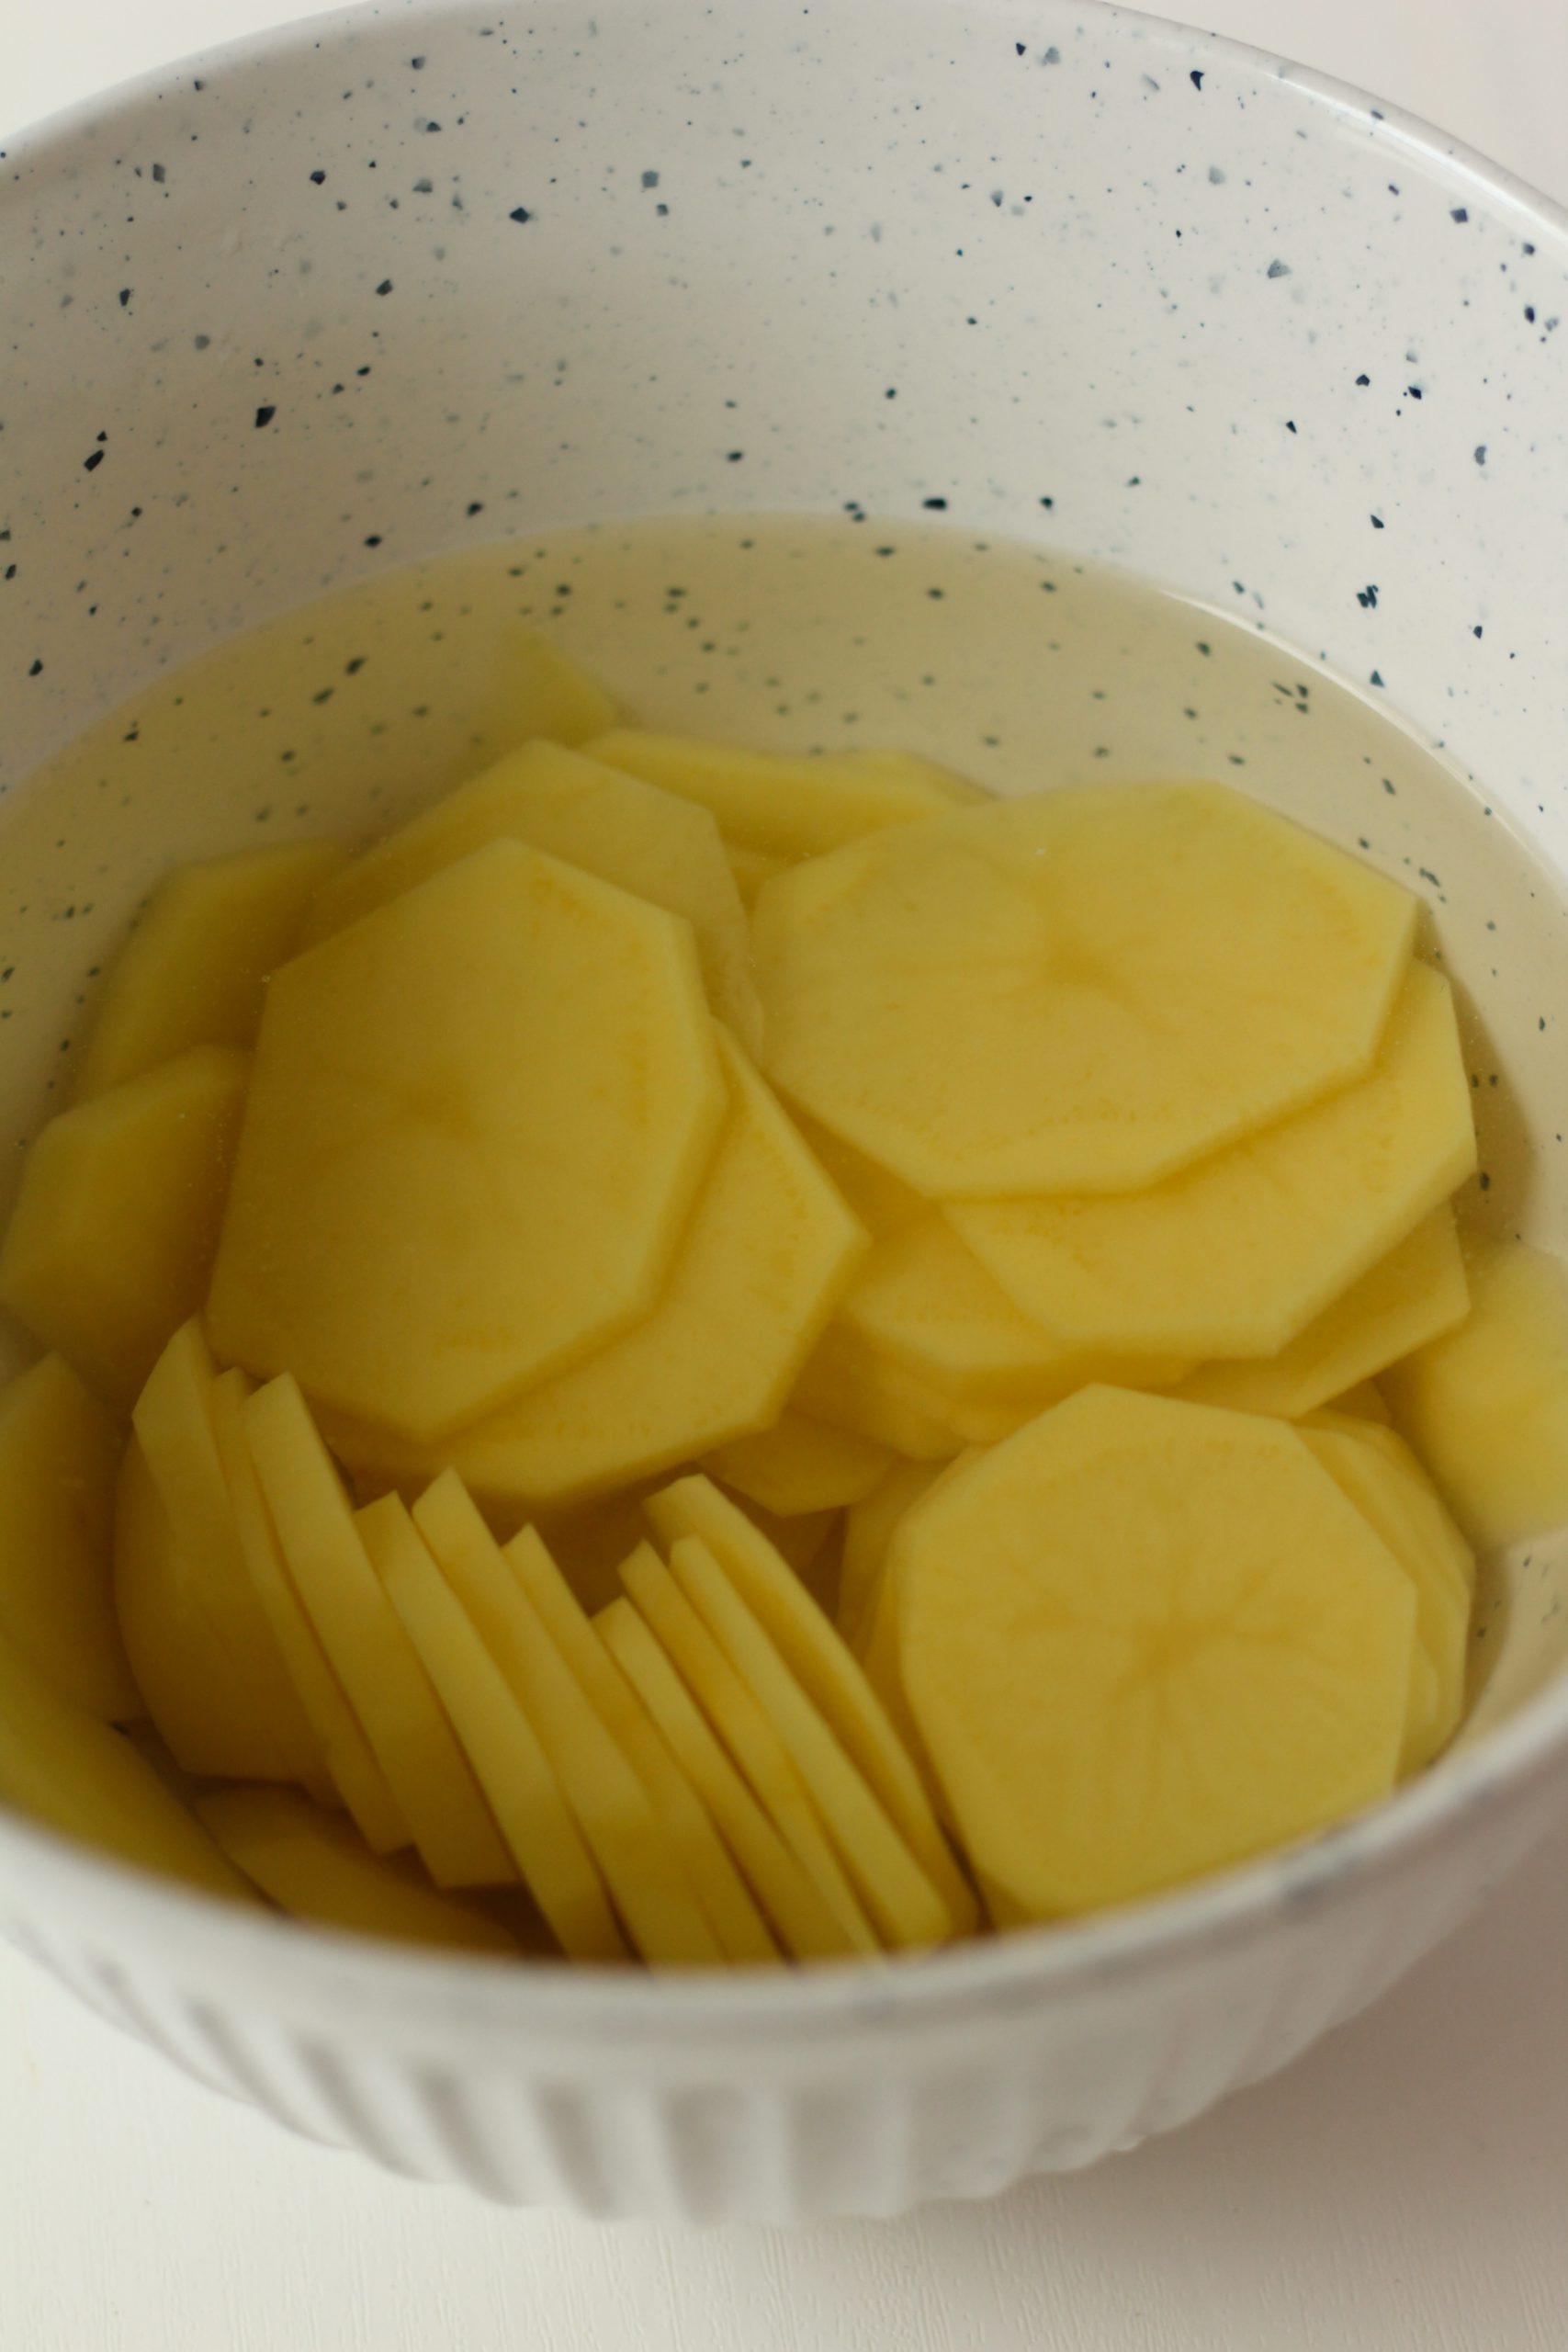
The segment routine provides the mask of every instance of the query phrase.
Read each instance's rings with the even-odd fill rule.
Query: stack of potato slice
[[[1448,983],[1416,954],[1414,901],[1398,886],[1236,793],[1201,783],[1066,790],[1001,804],[912,753],[790,757],[622,728],[604,693],[538,646],[518,651],[515,752],[357,857],[313,843],[187,868],[156,895],[109,976],[72,1104],[34,1144],[0,1256],[0,1299],[52,1352],[0,1396],[0,1794],[133,1858],[325,1921],[474,1949],[690,1966],[845,1956],[941,1942],[976,1923],[1057,1916],[1158,1887],[1322,1826],[1437,1756],[1462,1713],[1476,1551],[1568,1519],[1568,1293],[1552,1261],[1460,1232],[1452,1198],[1475,1166],[1469,1092]],[[162,1774],[105,1725],[149,1719]]]

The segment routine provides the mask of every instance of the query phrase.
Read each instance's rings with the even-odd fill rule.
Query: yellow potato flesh
[[[763,883],[784,868],[787,861],[762,852],[728,843],[727,847],[728,861],[744,908],[750,911]]]
[[[1330,1100],[1142,1193],[957,1206],[948,1212],[959,1234],[1022,1308],[1072,1344],[1230,1357],[1274,1355],[1433,1211],[1472,1170],[1476,1154],[1468,1086],[1449,987],[1433,970],[1412,966],[1371,1074]]]
[[[1416,902],[1405,891],[1271,812],[1214,785],[1069,788],[975,808],[937,822],[882,833],[770,881],[760,895],[753,922],[770,1076],[811,1114],[933,1200],[984,1200],[1072,1190],[1110,1193],[1145,1186],[1366,1075],[1409,957]]]
[[[170,1577],[189,1577],[189,1603],[206,1618],[229,1665],[234,1755],[247,1758],[243,1778],[295,1779],[314,1786],[320,1751],[247,1569],[217,1443],[214,1396],[218,1374],[198,1322],[192,1318],[169,1340],[137,1402],[132,1419],[137,1440],[168,1524]]]
[[[649,1498],[645,1510],[664,1545],[695,1535],[712,1551],[882,1804],[950,1909],[958,1932],[975,1924],[974,1899],[935,1818],[916,1766],[861,1667],[824,1612],[743,1510],[703,1476],[686,1477]]]
[[[1391,1424],[1391,1415],[1375,1381],[1368,1379],[1332,1399],[1325,1409],[1337,1410],[1347,1417],[1387,1426]]]
[[[0,1633],[67,1699],[107,1722],[130,1722],[144,1713],[116,1618],[112,1582],[115,1487],[124,1433],[63,1360],[50,1355],[0,1389]]]
[[[941,1398],[911,1371],[857,1339],[843,1323],[833,1322],[803,1367],[791,1399],[795,1409],[860,1435],[909,1460],[941,1463],[950,1459],[974,1440],[965,1437]]]
[[[1326,1412],[1302,1428],[1303,1442],[1409,1576],[1416,1594],[1418,1655],[1401,1752],[1401,1773],[1418,1770],[1444,1747],[1458,1724],[1463,1708],[1466,1660],[1475,1571],[1473,1557],[1413,1454],[1391,1431],[1365,1429]]]
[[[1472,1312],[1462,1323],[1390,1369],[1380,1383],[1397,1425],[1414,1445],[1469,1540],[1483,1553],[1543,1532],[1568,1520],[1568,1272],[1560,1261],[1519,1243],[1476,1240],[1466,1252]]]
[[[1400,1759],[1415,1645],[1416,1598],[1409,1577],[1287,1424],[1101,1387],[1083,1391],[944,1482],[901,1524],[889,1554],[901,1679],[928,1754],[977,1871],[1028,1917],[1050,1917],[1136,1896],[1306,1833],[1388,1792]]]
[[[561,1950],[571,1959],[589,1962],[623,1961],[628,1953],[601,1879],[539,1736],[478,1630],[425,1545],[400,1544],[381,1559],[386,1589],[443,1701],[489,1800],[522,1877]]]
[[[1296,1419],[1382,1372],[1391,1363],[1462,1321],[1469,1309],[1469,1290],[1452,1210],[1446,1202],[1272,1358],[1213,1363],[1204,1365],[1180,1385],[1179,1395],[1192,1400]]]
[[[243,1787],[206,1793],[197,1801],[196,1812],[225,1855],[269,1900],[292,1917],[335,1928],[439,1948],[515,1956],[518,1948],[512,1935],[478,1907],[435,1889],[408,1859],[378,1857],[349,1823],[290,1792],[270,1788]]]
[[[118,1085],[201,1045],[250,1047],[260,1023],[266,978],[295,951],[307,905],[346,858],[336,844],[306,843],[253,852],[184,867],[170,876],[153,896],[108,972],[75,1080],[78,1101]]]
[[[507,1410],[460,1433],[425,1458],[431,1474],[449,1463],[487,1507],[558,1511],[770,1423],[781,1408],[800,1366],[829,1316],[865,1241],[863,1233],[746,1057],[718,1031],[731,1111],[662,1297],[646,1321],[574,1370],[538,1386]]]
[[[571,747],[615,726],[618,713],[615,697],[548,639],[515,625],[503,631],[493,685],[481,720],[481,741],[500,752],[536,739],[545,739]]]
[[[642,1782],[727,1960],[737,1963],[777,1962],[778,1948],[691,1781],[671,1750],[638,1695],[595,1632],[590,1617],[543,1542],[530,1540],[525,1533],[503,1547],[507,1562],[591,1704]]]
[[[711,1008],[754,1050],[760,1041],[760,1018],[745,913],[715,821],[708,812],[638,779],[549,742],[529,742],[435,804],[328,881],[312,906],[305,940],[311,944],[498,839],[520,841],[691,922]]]
[[[676,1849],[631,1763],[596,1711],[462,1486],[447,1473],[413,1507],[417,1527],[520,1704],[527,1713],[636,1948],[653,1965],[718,1964],[724,1957],[692,1891]],[[537,1545],[537,1535],[526,1529],[516,1541],[520,1546]]]
[[[71,1363],[96,1393],[129,1408],[170,1335],[201,1306],[212,1263],[246,1088],[250,1060],[237,1050],[202,1046],[59,1115],[42,1130],[27,1159],[16,1208],[0,1250],[0,1301],[45,1343]]]
[[[847,1518],[835,1622],[848,1646],[860,1652],[869,1629],[884,1561],[894,1532],[902,1517],[930,1488],[942,1471],[940,1464],[896,1461],[868,1495],[850,1509]]]
[[[874,831],[953,810],[976,797],[976,787],[914,754],[881,751],[805,758],[762,752],[734,744],[623,729],[602,734],[586,747],[593,756],[710,809],[726,839],[737,847],[784,861],[813,857]]]
[[[677,1760],[704,1800],[786,1951],[798,1960],[844,1956],[852,1948],[848,1934],[714,1733],[660,1642],[629,1600],[622,1597],[596,1614],[594,1624],[608,1651],[637,1691]],[[650,1545],[637,1557],[659,1564]],[[638,1562],[630,1559],[626,1566],[636,1575]]]
[[[716,1449],[706,1457],[705,1467],[716,1479],[784,1518],[837,1509],[859,1501],[884,1476],[891,1459],[887,1448],[787,1409],[770,1429]]]
[[[304,1787],[321,1804],[340,1803],[346,1807],[367,1844],[378,1854],[394,1851],[411,1843],[411,1831],[293,1583],[252,1458],[242,1416],[253,1385],[237,1368],[220,1375],[213,1392],[213,1413],[218,1449],[246,1572],[278,1647],[319,1751],[320,1773],[301,1776]]]
[[[52,1829],[107,1851],[117,1859],[175,1879],[205,1892],[244,1902],[254,1901],[251,1890],[191,1814],[124,1736],[65,1698],[0,1635],[0,1800]]]
[[[259,1376],[291,1371],[313,1399],[420,1442],[434,1441],[605,1342],[647,1313],[665,1279],[724,1114],[724,1090],[688,925],[518,842],[495,842],[285,966],[272,982],[208,1311],[216,1346]]]
[[[626,1595],[656,1637],[832,1915],[852,1950],[871,1953],[878,1949],[877,1938],[825,1832],[811,1798],[775,1727],[691,1604],[669,1567],[650,1550],[633,1555],[622,1570]]]
[[[952,1931],[952,1916],[880,1804],[712,1554],[699,1539],[687,1538],[671,1546],[670,1569],[674,1580],[763,1712],[802,1781],[881,1939],[892,1949],[943,1942]]]
[[[424,1863],[438,1886],[504,1884],[513,1875],[510,1861],[484,1798],[423,1666],[376,1572],[359,1523],[296,1384],[286,1376],[256,1391],[243,1406],[240,1420],[257,1479],[289,1577]]]

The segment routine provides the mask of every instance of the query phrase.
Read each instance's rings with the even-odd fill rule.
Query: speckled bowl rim
[[[72,1907],[112,1885],[116,1918],[129,1939],[178,1951],[186,1963],[243,1974],[255,1964],[270,1994],[288,2001],[351,1994],[360,2018],[468,2041],[512,2030],[583,2034],[603,2044],[710,2045],[721,2032],[754,2047],[761,2033],[804,2028],[812,2038],[1022,2004],[1049,1990],[1107,1984],[1231,1944],[1289,1914],[1415,1869],[1457,1821],[1557,1768],[1568,1793],[1568,1674],[1475,1744],[1371,1809],[1318,1836],[1174,1891],[1094,1915],[874,1963],[860,1958],[797,1969],[656,1973],[423,1951],[237,1909],[102,1857],[18,1819],[0,1817],[0,1855],[40,1891],[57,1887]],[[1437,174],[1515,210],[1568,246],[1568,208],[1431,123],[1351,84],[1225,36],[1101,0],[1081,0],[1114,40],[1132,28],[1256,68],[1337,114],[1371,119]],[[6,161],[39,163],[164,91],[174,74],[316,51],[390,16],[399,0],[338,9],[194,52],[59,111],[7,138]],[[401,0],[401,15],[434,26],[470,8],[473,0]],[[1005,0],[951,0],[954,9],[1002,13]],[[689,0],[649,0],[674,12]]]

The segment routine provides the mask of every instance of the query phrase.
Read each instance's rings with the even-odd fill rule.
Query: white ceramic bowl
[[[227,51],[70,117],[12,148],[0,187],[0,779],[12,782],[164,664],[367,571],[494,534],[497,508],[465,515],[478,479],[518,526],[744,505],[917,514],[935,495],[965,525],[1032,536],[1051,493],[1050,538],[1235,610],[1238,582],[1284,638],[1366,680],[1484,781],[1495,806],[1548,858],[1567,865],[1568,221],[1438,136],[1289,66],[1083,0],[845,0],[807,13],[790,0],[532,0],[529,7],[458,4],[369,8]],[[215,2086],[397,2170],[592,2212],[779,2218],[896,2210],[1086,2162],[1177,2123],[1276,2067],[1381,1993],[1458,1920],[1538,1835],[1568,1786],[1568,1693],[1550,1645],[1562,1563],[1545,1555],[1517,1575],[1488,1728],[1389,1805],[1303,1849],[1114,1916],[886,1968],[682,1983],[433,1960],[222,1912],[0,1823],[0,1926],[87,1999]],[[0,1092],[25,1101],[39,1065],[8,1041]],[[3,876],[7,895],[94,869],[86,840],[49,876]],[[1537,1205],[1546,1232],[1566,1189],[1548,1168]]]

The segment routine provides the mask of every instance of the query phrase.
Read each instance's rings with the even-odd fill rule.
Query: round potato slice
[[[480,849],[285,966],[272,980],[210,1297],[209,1322],[218,1351],[260,1377],[290,1371],[314,1400],[420,1442],[436,1439],[604,1344],[649,1311],[662,1285],[722,1120],[726,1098],[689,924],[514,841]]]
[[[1365,1074],[1412,948],[1416,901],[1402,888],[1272,812],[1218,785],[1172,784],[1066,789],[972,808],[939,821],[886,831],[771,881],[760,892],[754,922],[769,1074],[811,1114],[932,1199],[974,1200],[1060,1191],[1119,1192],[1147,1184]]]

